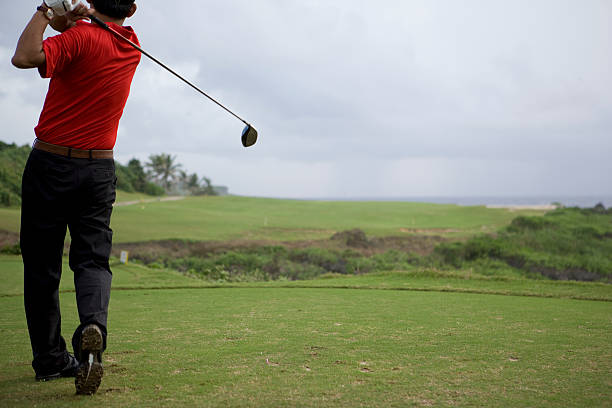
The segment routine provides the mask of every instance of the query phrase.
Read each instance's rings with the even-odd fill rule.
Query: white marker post
[[[120,258],[120,262],[123,264],[128,264],[128,261],[129,255],[128,251],[121,251]]]

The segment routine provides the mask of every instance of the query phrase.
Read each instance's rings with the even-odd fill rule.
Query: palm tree
[[[211,179],[203,176],[202,181],[203,184],[202,189],[202,193],[205,195],[216,195],[216,193],[212,185]]]
[[[195,173],[194,173],[187,177],[186,182],[186,188],[190,191],[192,195],[196,195],[200,189],[199,176]]]
[[[182,165],[174,163],[177,157],[162,153],[158,155],[149,155],[149,161],[145,165],[154,181],[169,191],[173,183],[177,178],[177,173]]]
[[[187,173],[183,170],[179,170],[177,180],[177,185],[178,189],[181,193],[181,195],[185,194],[186,188],[187,190],[188,177],[189,177]]]

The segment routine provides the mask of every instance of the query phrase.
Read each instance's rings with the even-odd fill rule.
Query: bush
[[[468,241],[464,247],[464,258],[469,261],[485,258],[500,258],[503,253],[503,241],[499,239],[496,239],[490,236],[479,236]]]
[[[131,159],[127,166],[122,165],[115,161],[115,168],[117,179],[117,188],[127,192],[138,192],[154,196],[161,196],[165,194],[164,188],[154,183],[147,181],[144,170],[138,159]]]
[[[132,184],[132,177],[128,168],[116,162],[115,163],[115,172],[117,179],[117,189],[119,189],[128,192],[133,192],[136,190]]]
[[[289,260],[297,263],[314,265],[328,272],[347,274],[348,270],[347,268],[348,264],[347,259],[359,254],[351,251],[340,252],[321,248],[308,248],[294,251],[289,255]]]
[[[352,250],[336,250],[321,248],[291,249],[280,246],[265,246],[267,247],[247,248],[227,251],[219,253],[198,251],[193,251],[192,256],[177,258],[170,257],[162,259],[154,253],[144,251],[132,257],[143,262],[161,264],[188,274],[193,274],[214,281],[275,280],[281,279],[294,280],[312,279],[327,273],[343,275],[400,269],[405,269],[411,267],[410,263],[417,263],[419,258],[414,255],[394,250],[368,257]]]
[[[142,192],[148,195],[157,196],[161,196],[165,194],[165,192],[164,188],[154,183],[150,182],[146,182],[144,186],[144,190]]]
[[[4,205],[5,206],[17,206],[21,205],[21,199],[20,195],[10,191],[8,191],[2,186],[0,186],[0,204]]]
[[[540,230],[554,226],[554,223],[544,217],[531,217],[519,216],[512,221],[510,226],[508,227],[508,231],[515,232],[519,232],[523,230]]]
[[[26,145],[22,146],[0,142],[0,205],[5,206],[17,206],[21,204],[21,184],[23,171],[30,152],[32,147]]]
[[[6,246],[0,249],[0,253],[4,254],[17,255],[21,255],[20,243],[17,243],[12,245]]]
[[[451,243],[443,243],[438,245],[434,250],[434,255],[438,257],[442,260],[442,263],[448,264],[459,269],[464,261],[464,244],[459,242],[453,242]]]
[[[495,237],[485,235],[474,237],[463,243],[441,244],[435,249],[433,258],[455,268],[481,264],[485,259],[503,263],[529,276],[537,275],[555,279],[598,280],[612,281],[612,242],[606,238],[612,231],[612,218],[599,207],[593,209],[564,208],[555,210],[541,217],[518,217]]]

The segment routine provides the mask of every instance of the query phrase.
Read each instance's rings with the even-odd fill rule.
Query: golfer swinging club
[[[119,122],[128,96],[133,75],[140,60],[140,53],[129,45],[116,40],[111,33],[82,19],[92,14],[135,43],[139,41],[131,27],[123,27],[124,20],[136,12],[135,0],[88,0],[89,8],[75,0],[46,0],[38,8],[21,35],[12,62],[18,68],[37,68],[42,78],[51,78],[44,106],[35,130],[36,138],[23,174],[20,242],[24,266],[25,310],[33,354],[32,364],[38,381],[46,381],[62,377],[75,377],[76,394],[94,394],[99,387],[103,373],[101,354],[106,349],[107,317],[112,275],[109,265],[112,235],[109,225],[115,194],[116,181],[113,154]],[[62,336],[58,288],[60,281],[64,241],[67,227],[71,237],[69,263],[73,273],[80,324],[72,338],[74,356],[67,351],[66,342]],[[48,25],[62,34],[43,40],[43,34]]]

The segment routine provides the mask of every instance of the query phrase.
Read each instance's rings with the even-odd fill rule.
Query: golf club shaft
[[[91,15],[90,20],[101,26],[103,28],[126,42],[143,54],[161,66],[181,80],[216,104],[248,126],[251,126],[246,121],[234,113],[212,97],[187,80],[153,56],[136,44],[119,33],[107,24],[95,16]]]

